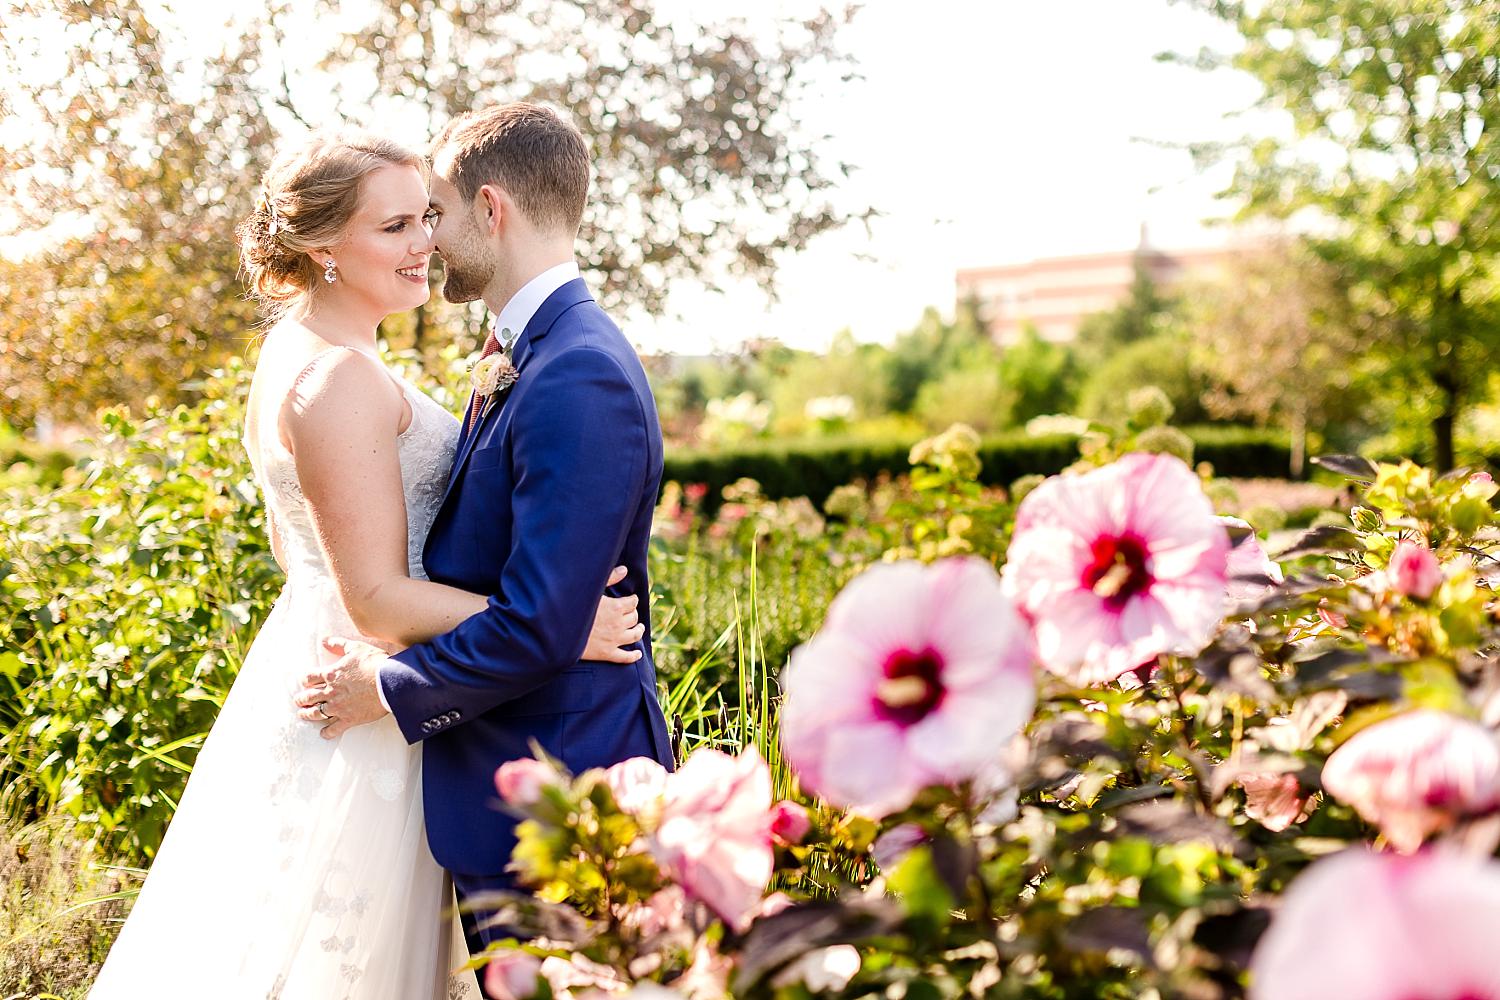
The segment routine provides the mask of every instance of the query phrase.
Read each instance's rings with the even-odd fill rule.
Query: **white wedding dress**
[[[319,643],[324,636],[358,634],[342,604],[302,494],[292,457],[274,431],[283,395],[261,400],[252,427],[267,429],[258,442],[248,430],[246,444],[260,489],[277,525],[287,568],[286,583],[256,639],[199,754],[188,785],[126,924],[89,995],[92,1000],[201,1000],[208,997],[253,1000],[459,1000],[481,996],[473,971],[457,971],[468,958],[448,878],[429,853],[423,826],[420,747],[408,746],[391,717],[351,730],[336,740],[323,740],[317,725],[299,720],[292,698],[308,668],[332,660]],[[422,545],[444,494],[458,432],[458,420],[409,383],[398,379],[413,413],[398,442],[408,524],[409,570],[422,578]]]

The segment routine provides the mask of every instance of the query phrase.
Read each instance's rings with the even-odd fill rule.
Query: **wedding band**
[[[332,721],[333,717],[329,716],[326,710],[327,701],[319,701],[316,706],[324,719]]]

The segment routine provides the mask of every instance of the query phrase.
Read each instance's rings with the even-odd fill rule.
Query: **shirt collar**
[[[532,279],[511,297],[496,317],[493,330],[503,350],[509,351],[544,302],[556,291],[570,281],[580,277],[580,269],[575,261],[569,260],[544,271]]]

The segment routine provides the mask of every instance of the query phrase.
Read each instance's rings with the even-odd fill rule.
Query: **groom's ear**
[[[482,185],[476,194],[475,206],[479,210],[481,220],[490,236],[496,233],[501,222],[513,207],[507,195],[495,185]]]

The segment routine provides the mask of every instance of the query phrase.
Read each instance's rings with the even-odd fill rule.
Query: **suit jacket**
[[[406,649],[382,667],[381,684],[391,710],[408,742],[424,742],[423,776],[427,834],[435,860],[453,872],[470,875],[500,875],[511,858],[514,819],[500,811],[493,773],[504,761],[531,756],[531,739],[575,772],[645,755],[671,767],[670,741],[657,695],[650,641],[647,553],[651,522],[662,473],[662,443],[654,401],[636,352],[590,296],[582,280],[572,280],[547,297],[518,339],[512,352],[519,374],[514,386],[460,438],[447,493],[425,543],[424,567],[432,580],[490,596],[487,609],[442,635]],[[608,575],[615,565],[627,566],[628,576],[610,594],[638,593],[645,636],[638,645],[644,656],[633,665],[580,661]]]

